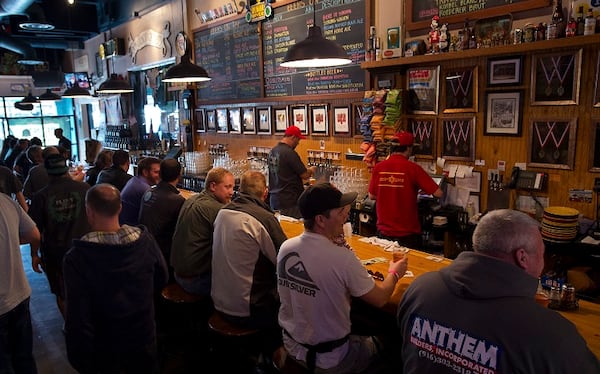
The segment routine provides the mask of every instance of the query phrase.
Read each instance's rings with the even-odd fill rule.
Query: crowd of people
[[[235,326],[260,330],[260,350],[269,357],[285,355],[308,372],[329,373],[387,372],[400,369],[407,373],[454,372],[457,364],[477,365],[479,372],[600,373],[600,363],[570,322],[533,301],[542,267],[544,247],[536,221],[517,211],[499,210],[484,215],[474,233],[474,252],[462,253],[449,267],[416,278],[402,296],[393,328],[385,334],[356,331],[352,305],[357,301],[378,309],[389,302],[398,282],[409,269],[408,256],[389,262],[387,275],[381,281],[373,279],[344,239],[343,227],[358,194],[341,192],[331,183],[321,182],[305,187],[303,181],[314,174],[314,169],[306,168],[294,150],[304,135],[292,125],[269,157],[269,182],[261,171],[249,170],[240,177],[238,192],[233,174],[224,168],[212,168],[206,175],[204,189],[186,200],[176,188],[183,168],[176,159],[142,158],[136,176],[128,174],[130,159],[127,151],[100,151],[95,165],[84,174],[70,172],[68,160],[57,147],[33,145],[22,150],[32,162],[22,185],[16,169],[0,168],[0,234],[6,243],[0,251],[0,372],[36,373],[29,308],[30,289],[23,271],[19,243],[30,243],[33,270],[45,273],[65,321],[64,330],[69,363],[81,373],[159,373],[155,304],[156,296],[166,284],[176,282],[185,291],[209,301],[207,307]],[[417,187],[440,197],[439,187],[408,162],[414,139],[409,133],[399,133],[390,159],[377,165],[368,192],[375,199],[400,205],[412,216],[414,207],[405,207],[404,200],[416,200]],[[377,204],[382,210],[379,235],[407,244],[412,242],[421,229],[389,212],[389,204]],[[272,209],[303,220],[303,234],[288,239]]]

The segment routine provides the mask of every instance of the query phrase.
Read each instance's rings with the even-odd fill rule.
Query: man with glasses
[[[284,331],[284,345],[290,356],[308,369],[334,373],[361,372],[373,364],[378,353],[376,338],[369,336],[351,335],[350,306],[352,296],[375,306],[383,306],[389,299],[397,282],[407,271],[407,257],[398,262],[390,262],[389,273],[382,282],[377,283],[373,280],[354,253],[342,244],[333,241],[343,235],[343,224],[347,221],[351,205],[357,197],[357,192],[343,194],[329,183],[322,183],[310,187],[299,197],[298,204],[304,220],[305,233],[284,242],[277,257],[278,290],[281,303],[279,314],[279,322]]]

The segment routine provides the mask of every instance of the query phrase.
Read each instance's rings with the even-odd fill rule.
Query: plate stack
[[[563,243],[572,241],[576,237],[578,229],[578,221],[579,211],[575,209],[567,207],[556,206],[545,208],[542,220],[541,232],[544,240],[559,243]]]

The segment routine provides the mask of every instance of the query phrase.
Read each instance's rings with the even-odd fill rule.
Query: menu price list
[[[323,0],[313,5],[308,0],[295,2],[284,7],[278,8],[273,18],[263,24],[263,43],[265,86],[265,95],[269,97],[299,95],[325,94],[361,91],[365,89],[365,73],[360,67],[360,63],[364,61],[365,49],[365,5],[364,0]],[[312,24],[313,6],[316,6],[317,25],[322,26],[323,35],[327,38],[342,46],[352,61],[350,65],[337,68],[317,69],[309,71],[283,67],[280,65],[290,47],[306,38],[308,26]]]
[[[233,98],[244,99],[261,97],[261,90],[259,52],[257,47],[259,43],[259,33],[256,25],[248,24],[242,19],[200,31],[194,34],[195,62],[204,67],[212,79],[209,83],[200,88],[200,98],[221,99],[229,99]]]

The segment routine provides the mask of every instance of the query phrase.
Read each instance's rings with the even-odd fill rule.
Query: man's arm
[[[308,179],[315,174],[316,168],[316,166],[310,166],[310,167],[306,169],[306,171],[300,175],[301,179],[306,180]]]
[[[372,289],[364,295],[360,297],[360,299],[374,306],[379,307],[384,306],[391,296],[399,279],[406,273],[408,262],[407,255],[402,260],[395,262],[390,261],[389,273],[383,282],[380,284],[376,282]]]
[[[23,192],[19,191],[15,193],[17,202],[18,202],[22,209],[26,212],[28,212],[29,207],[25,199]]]

